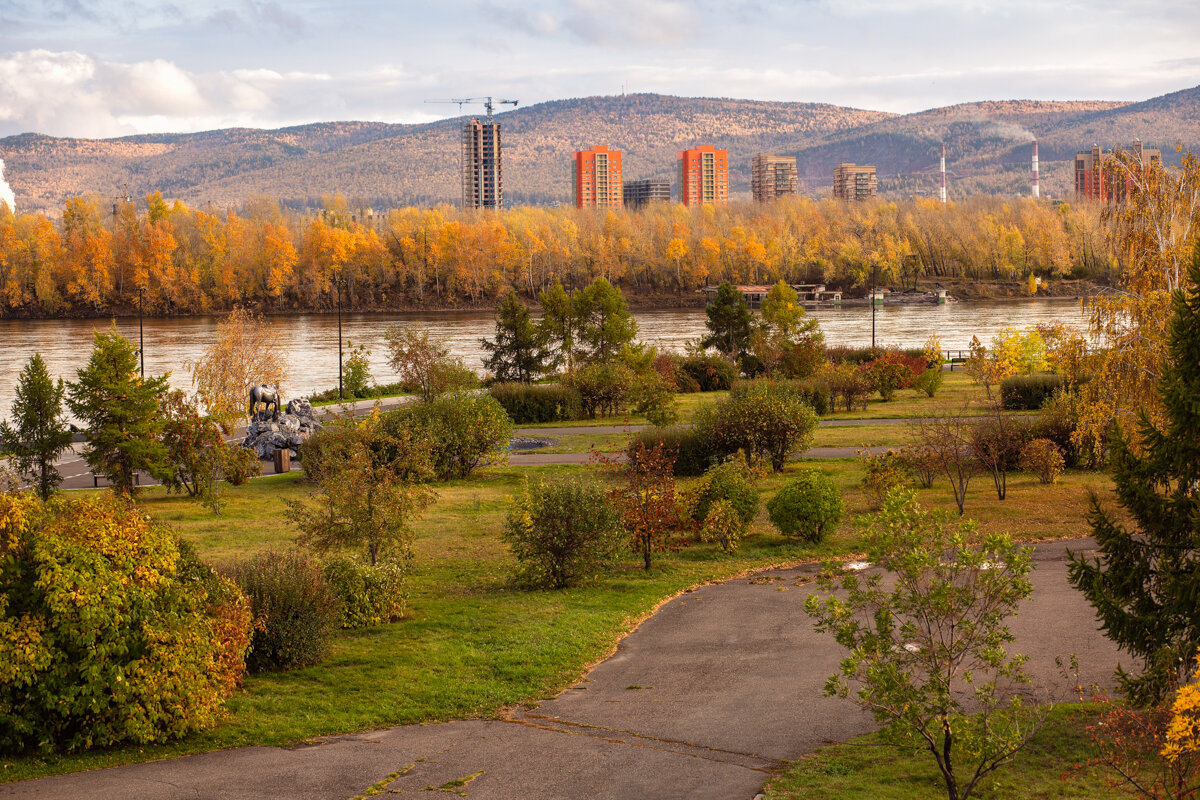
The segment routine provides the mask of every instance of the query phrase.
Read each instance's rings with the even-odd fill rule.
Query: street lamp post
[[[144,380],[144,332],[143,323],[144,287],[139,287],[139,347],[140,369],[140,375]]]
[[[343,279],[339,278],[334,282],[337,288],[338,318],[338,393],[339,401],[343,400],[343,355],[342,332],[342,289]]]
[[[872,311],[872,349],[876,349],[876,300],[879,266],[877,262],[873,266],[873,281],[870,296],[870,300]]]

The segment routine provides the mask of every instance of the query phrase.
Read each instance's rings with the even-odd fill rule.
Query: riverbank
[[[1104,292],[1109,287],[1089,280],[1059,280],[1042,282],[1036,295],[1029,295],[1026,281],[980,281],[965,279],[930,279],[922,279],[915,290],[894,286],[887,287],[896,298],[922,292],[936,293],[938,288],[945,288],[953,301],[964,302],[998,302],[1002,301],[1082,299]],[[492,313],[495,308],[495,298],[489,296],[481,300],[449,303],[431,297],[413,303],[410,297],[401,303],[344,304],[342,315],[375,314],[379,315],[462,314]],[[631,311],[704,309],[709,297],[699,290],[676,293],[638,293],[636,289],[622,286],[627,305]],[[69,320],[137,319],[140,315],[135,297],[127,304],[86,311],[76,310],[53,316],[8,312],[6,319],[36,321]],[[334,299],[329,297],[329,302],[309,307],[254,307],[253,310],[269,318],[316,314],[338,314],[338,308]],[[147,310],[142,316],[147,320],[196,319],[222,316],[231,309],[210,309],[204,313],[160,313]],[[867,288],[828,284],[829,291],[843,291],[843,305],[867,305]],[[540,314],[541,306],[528,298],[523,298]],[[834,307],[832,303],[819,303],[814,307]],[[897,302],[894,298],[888,298],[887,303]]]

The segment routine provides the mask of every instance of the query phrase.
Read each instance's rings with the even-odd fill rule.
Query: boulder
[[[322,426],[315,416],[308,400],[300,399],[289,401],[283,414],[258,412],[250,420],[242,446],[254,450],[259,459],[270,460],[277,449],[291,449],[293,458],[304,442],[314,431],[320,430]]]

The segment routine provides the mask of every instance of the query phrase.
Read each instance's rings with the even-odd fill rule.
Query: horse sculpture
[[[264,411],[269,411],[274,406],[273,415],[278,415],[280,411],[280,400],[278,388],[265,385],[251,386],[249,393],[249,412],[252,417],[256,414],[260,404],[264,405]]]

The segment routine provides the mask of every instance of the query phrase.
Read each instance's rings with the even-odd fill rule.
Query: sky
[[[1200,3],[1195,0],[902,0],[526,0],[340,0],[192,0],[172,3],[141,0],[0,0],[0,136],[29,132],[78,137],[109,137],[140,133],[196,131],[236,126],[270,128],[320,121],[353,120],[412,123],[460,115],[458,105],[424,101],[490,95],[529,104],[564,98],[637,92],[825,103],[903,113],[976,100],[1140,100],[1200,84]]]

